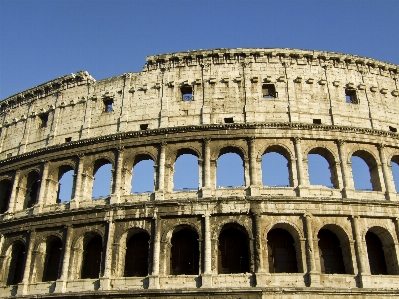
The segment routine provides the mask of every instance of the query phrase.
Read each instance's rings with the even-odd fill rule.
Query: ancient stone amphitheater
[[[399,162],[399,93],[398,88],[399,66],[363,57],[338,53],[289,49],[216,49],[149,56],[141,73],[129,73],[98,81],[84,71],[58,78],[0,101],[1,132],[0,141],[0,297],[130,298],[310,298],[329,297],[333,298],[392,297],[399,294],[399,197],[396,190],[391,165]],[[243,163],[244,186],[219,188],[216,176],[218,158],[227,153],[239,154]],[[175,190],[173,180],[175,161],[183,154],[192,154],[198,158],[199,188]],[[267,186],[262,183],[262,175],[276,170],[272,168],[262,169],[262,156],[276,152],[287,159],[288,186]],[[154,161],[154,191],[138,194],[130,192],[134,167],[143,160]],[[319,154],[328,161],[332,186],[311,185],[308,172],[308,154]],[[113,164],[110,196],[92,199],[92,190],[95,173],[104,164]],[[353,156],[363,159],[368,165],[372,190],[356,190],[350,161]],[[71,201],[59,202],[59,180],[70,169],[75,174]]]

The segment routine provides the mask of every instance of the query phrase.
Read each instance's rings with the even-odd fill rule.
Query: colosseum
[[[86,70],[61,77],[9,97],[0,102],[1,131],[0,146],[0,296],[26,298],[259,298],[362,298],[367,297],[390,298],[399,295],[399,197],[391,168],[399,163],[399,66],[369,58],[330,52],[275,48],[255,49],[240,48],[192,51],[149,56],[142,71],[96,81]],[[175,189],[174,184],[175,162],[183,155],[194,155],[198,162],[198,189]],[[237,154],[243,162],[236,174],[244,177],[244,186],[217,187],[218,158],[227,153]],[[274,152],[284,157],[288,186],[268,186],[261,178],[276,169],[262,166],[262,158]],[[135,193],[131,191],[135,166],[145,160],[153,161],[154,187],[151,192]],[[332,185],[314,185],[310,183],[308,157],[312,153],[326,160]],[[96,174],[103,165],[112,165],[109,196],[98,198],[91,196]],[[367,163],[372,189],[362,190],[355,187],[351,160],[354,156]],[[66,172],[74,173],[71,199],[63,202],[59,199],[60,181]]]

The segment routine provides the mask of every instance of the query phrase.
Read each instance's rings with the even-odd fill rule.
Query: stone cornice
[[[174,211],[178,213],[179,207],[184,207],[189,202],[196,206],[196,215],[201,215],[201,206],[207,206],[215,210],[212,214],[218,214],[217,207],[220,203],[235,202],[248,204],[248,211],[252,207],[265,200],[265,196],[248,196],[243,198],[235,196],[229,197],[216,197],[202,198],[200,202],[197,197],[181,199],[166,199],[158,201],[136,202],[133,201],[124,203],[112,204],[107,204],[85,207],[81,207],[77,209],[68,209],[48,212],[5,219],[0,220],[0,229],[2,234],[8,234],[7,227],[12,228],[17,225],[21,226],[23,230],[31,229],[33,224],[50,225],[54,219],[72,219],[71,225],[105,222],[104,215],[108,212],[117,209],[121,210],[138,209],[145,211],[145,215],[139,218],[152,218],[153,211],[157,210],[159,214],[163,214],[163,209],[167,209],[173,206],[178,210]],[[363,199],[350,198],[328,199],[330,198],[292,197],[268,196],[267,201],[271,203],[282,204],[289,202],[292,204],[307,204],[322,205],[329,204],[350,207],[362,206],[365,203]],[[395,209],[399,208],[399,202],[375,200],[368,200],[367,205],[371,207],[382,207],[390,209]],[[269,215],[287,214],[298,215],[303,215],[303,210],[299,209],[294,212],[269,211],[263,213]],[[334,211],[327,213],[330,216],[352,216],[351,209],[347,209],[345,213]],[[83,220],[80,216],[88,213],[98,215],[92,218]],[[311,214],[317,217],[326,215],[326,212],[315,212]],[[123,219],[136,218],[135,214],[128,217],[116,217],[115,221]],[[371,218],[386,218],[386,216],[373,215],[367,214]],[[183,215],[195,215],[190,212],[190,214]]]
[[[48,96],[58,91],[59,92],[63,90],[68,89],[80,84],[93,83],[96,81],[87,71],[78,71],[77,74],[72,73],[52,80],[34,87],[18,93],[6,98],[0,102],[0,113],[11,106],[20,104],[27,101]]]
[[[350,133],[355,133],[399,139],[399,134],[387,131],[377,130],[366,128],[352,127],[344,126],[304,124],[305,123],[292,123],[288,122],[280,123],[276,122],[274,123],[245,123],[223,124],[215,124],[205,125],[162,128],[150,130],[124,132],[85,139],[55,145],[22,154],[1,160],[0,161],[0,165],[4,165],[35,156],[68,149],[78,148],[84,146],[127,139],[152,136],[161,136],[167,134],[208,131],[229,130],[256,129],[288,129],[307,130],[330,131]],[[376,144],[381,143],[376,140]]]
[[[396,75],[399,74],[399,65],[394,64],[370,58],[360,56],[334,52],[312,50],[308,50],[285,48],[238,48],[234,49],[220,48],[219,49],[201,50],[197,50],[182,52],[170,53],[148,56],[146,58],[146,64],[143,69],[143,71],[167,67],[171,68],[176,67],[181,67],[187,65],[195,65],[203,63],[210,64],[217,64],[230,63],[224,58],[227,54],[231,63],[237,60],[251,62],[265,62],[265,57],[278,58],[285,60],[290,59],[292,63],[307,64],[311,61],[319,60],[320,64],[334,66],[336,62],[344,62],[347,64],[352,64],[358,66],[368,66],[385,69],[393,71]]]

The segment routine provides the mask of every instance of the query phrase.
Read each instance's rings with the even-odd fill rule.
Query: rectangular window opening
[[[113,110],[113,99],[108,99],[104,100],[104,112],[112,112]]]
[[[66,138],[65,139],[66,144],[67,143],[72,141],[72,137],[68,137]]]
[[[40,128],[44,128],[47,127],[48,119],[48,114],[43,114],[39,115],[39,122],[40,120],[39,126]]]
[[[275,88],[274,84],[263,84],[262,87],[262,92],[263,98],[277,98],[278,95]]]
[[[313,124],[321,124],[321,119],[313,119]]]
[[[185,85],[181,87],[182,101],[194,101],[193,90],[192,86]]]
[[[395,133],[397,132],[397,128],[395,127],[389,126],[389,130],[392,132],[396,132]]]
[[[345,89],[346,103],[357,104],[358,104],[358,100],[356,94],[356,90],[354,89]]]
[[[7,155],[7,159],[8,158],[12,157],[12,153],[8,153]]]
[[[140,126],[140,130],[147,130],[148,128],[148,124],[141,124]]]
[[[224,122],[227,123],[234,123],[233,117],[229,118],[224,118]]]

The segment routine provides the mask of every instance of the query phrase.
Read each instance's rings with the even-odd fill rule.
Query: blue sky
[[[275,47],[333,51],[359,55],[399,64],[399,0],[353,0],[296,1],[208,0],[133,1],[71,0],[0,0],[0,99],[61,76],[80,70],[87,70],[97,80],[129,72],[139,72],[144,65],[146,55],[201,49],[249,47]]]

